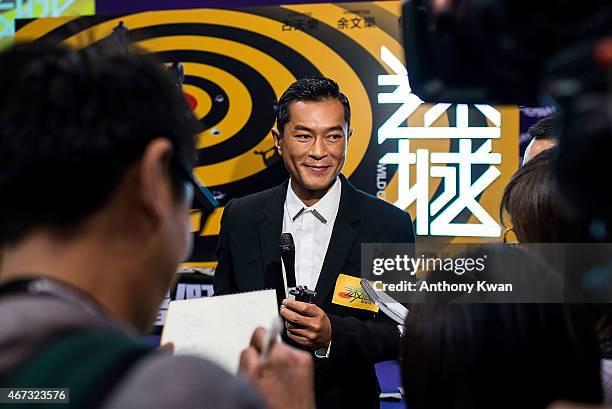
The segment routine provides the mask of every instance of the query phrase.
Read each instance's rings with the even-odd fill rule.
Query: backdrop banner
[[[233,9],[192,9],[74,18],[48,18],[19,21],[17,35],[21,39],[42,39],[83,47],[102,41],[130,41],[156,54],[166,64],[181,63],[184,70],[183,90],[205,128],[198,141],[199,159],[194,171],[198,178],[211,189],[222,205],[231,199],[264,190],[283,182],[288,175],[274,147],[270,130],[274,125],[277,100],[285,89],[298,78],[307,75],[323,75],[336,80],[351,102],[354,133],[349,142],[347,160],[343,172],[356,187],[408,211],[414,219],[419,242],[478,242],[499,240],[502,229],[498,223],[499,205],[503,188],[518,164],[519,111],[516,107],[457,104],[428,104],[412,94],[400,39],[400,1],[290,5]],[[196,238],[192,266],[214,266],[214,255],[223,207],[208,219],[201,235]],[[199,224],[195,213],[193,223]]]

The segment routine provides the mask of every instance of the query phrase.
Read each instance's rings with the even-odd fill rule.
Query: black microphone
[[[314,304],[315,300],[316,292],[310,289],[306,286],[296,286],[295,263],[295,246],[292,235],[291,233],[282,233],[280,237],[281,258],[285,268],[285,272],[288,290],[288,296],[292,296],[295,301],[304,302]]]
[[[295,264],[295,246],[292,235],[291,233],[282,233],[280,237],[280,241],[281,255],[282,261],[285,268],[286,279],[288,288],[296,287]]]

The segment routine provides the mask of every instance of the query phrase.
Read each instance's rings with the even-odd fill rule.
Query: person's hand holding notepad
[[[271,409],[295,408],[300,409],[314,409],[314,371],[312,359],[308,353],[289,346],[281,341],[278,334],[283,327],[278,315],[275,290],[264,290],[251,292],[172,302],[169,307],[161,342],[162,344],[173,343],[175,354],[190,354],[202,356],[213,361],[233,373],[240,372],[255,384]],[[273,333],[268,336],[264,327],[268,327]]]
[[[167,314],[161,341],[162,345],[169,342],[174,343],[174,352],[178,355],[195,355],[207,358],[232,373],[237,374],[241,351],[248,347],[253,331],[258,327],[268,328],[273,321],[278,315],[278,310],[275,290],[263,290],[227,295],[215,296],[189,300],[174,301],[170,303]]]

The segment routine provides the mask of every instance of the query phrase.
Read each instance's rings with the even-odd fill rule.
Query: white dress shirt
[[[295,263],[296,285],[306,285],[311,291],[315,289],[320,274],[331,237],[334,224],[339,207],[341,192],[341,183],[338,176],[333,185],[327,192],[315,205],[308,207],[298,198],[291,188],[291,179],[289,183],[284,208],[282,232],[292,234],[295,246]],[[315,356],[319,358],[329,358],[331,349],[331,339],[329,345],[315,350]],[[282,268],[286,295],[287,293],[287,282],[284,264]]]
[[[284,209],[282,232],[292,234],[295,245],[295,263],[296,285],[306,285],[311,291],[315,289],[323,264],[338,211],[341,193],[341,183],[338,177],[327,192],[314,206],[308,207],[296,196],[291,187],[291,180],[288,186]],[[285,268],[283,264],[283,275],[285,288],[287,291],[287,282]]]

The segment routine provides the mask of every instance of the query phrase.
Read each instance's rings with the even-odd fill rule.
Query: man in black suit
[[[375,307],[364,294],[360,284],[361,243],[395,243],[414,242],[413,226],[409,214],[383,201],[356,189],[340,173],[345,162],[347,145],[350,134],[350,104],[333,80],[319,77],[306,77],[292,84],[279,100],[277,127],[273,132],[276,148],[290,174],[290,179],[281,185],[259,193],[231,201],[226,205],[222,220],[218,251],[218,264],[214,280],[216,294],[267,288],[276,288],[282,317],[286,320],[286,337],[292,342],[314,352],[316,363],[316,394],[318,409],[350,407],[379,408],[379,389],[373,363],[399,358],[399,333],[397,327]],[[287,279],[278,240],[282,232],[291,232],[295,241],[295,273],[297,283],[316,290],[315,305],[286,299]]]

